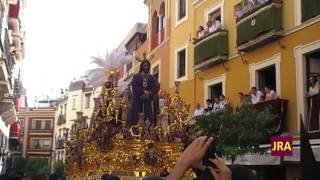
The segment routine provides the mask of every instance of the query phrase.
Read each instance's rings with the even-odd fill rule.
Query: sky
[[[58,97],[61,88],[67,89],[70,83],[73,79],[84,75],[87,70],[93,67],[91,56],[104,55],[107,50],[110,51],[116,48],[129,32],[136,22],[141,22],[146,23],[148,16],[148,7],[144,5],[143,0],[48,0],[27,0],[24,21],[26,33],[25,42],[25,58],[22,63],[21,68],[21,77],[23,85],[27,89],[28,103],[32,104],[36,95],[38,98],[48,95],[53,98]]]

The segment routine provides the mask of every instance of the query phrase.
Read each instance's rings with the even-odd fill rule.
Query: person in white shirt
[[[236,5],[235,9],[235,13],[236,19],[238,19],[242,17],[243,15],[242,7],[239,3],[238,5]]]
[[[309,96],[313,96],[316,95],[320,93],[320,85],[318,81],[317,82],[317,78],[316,76],[312,76],[309,78],[309,82],[310,84],[308,94]]]
[[[205,30],[203,26],[199,26],[198,33],[197,32],[198,38],[198,39],[203,38],[201,37],[205,36]]]
[[[249,12],[253,9],[253,5],[252,2],[251,2],[248,0],[244,0],[243,3],[242,7],[243,13],[244,14],[248,13]]]
[[[212,112],[215,112],[219,110],[220,106],[220,102],[218,97],[215,97],[214,99],[214,103],[213,107]]]
[[[263,101],[262,98],[264,94],[259,90],[258,91],[256,87],[252,87],[251,90],[251,98],[252,104],[256,104]]]
[[[215,30],[215,26],[211,20],[210,19],[207,23],[207,34],[213,33]]]
[[[197,33],[197,37],[193,38],[194,41],[196,41],[200,39],[206,35],[206,32],[203,26],[199,26]]]
[[[221,24],[220,20],[215,19],[217,20],[213,21],[214,23],[214,31],[217,31],[221,29]]]
[[[205,108],[201,107],[200,103],[197,103],[196,106],[196,108],[193,115],[195,117],[204,115],[204,109]]]
[[[227,100],[226,100],[224,95],[222,94],[220,95],[219,96],[219,109],[223,109],[227,103]]]

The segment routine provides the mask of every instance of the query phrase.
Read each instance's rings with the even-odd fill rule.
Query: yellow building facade
[[[259,71],[271,66],[275,66],[275,77],[276,91],[280,98],[288,99],[289,103],[286,126],[290,132],[297,133],[299,128],[299,113],[305,112],[303,104],[297,101],[306,101],[301,98],[306,92],[306,88],[301,88],[307,86],[305,80],[300,80],[300,75],[305,77],[306,70],[302,68],[303,62],[297,62],[303,58],[296,56],[303,56],[309,52],[301,53],[300,49],[311,47],[310,52],[317,50],[320,32],[319,16],[311,18],[301,23],[301,7],[302,5],[300,0],[286,1],[279,3],[282,15],[281,24],[282,28],[279,30],[280,38],[271,41],[262,45],[256,45],[253,50],[245,51],[239,51],[239,46],[237,46],[237,25],[235,15],[235,6],[242,1],[236,0],[231,1],[221,0],[197,0],[193,1],[187,1],[186,10],[187,8],[186,16],[178,21],[177,7],[180,1],[171,1],[171,29],[170,42],[171,46],[170,51],[170,87],[173,93],[174,81],[182,81],[181,88],[181,95],[193,106],[198,102],[204,105],[207,98],[209,99],[208,88],[216,83],[222,83],[222,91],[231,105],[235,106],[239,105],[238,92],[249,93],[251,86],[257,86],[259,88]],[[227,59],[199,70],[194,70],[195,62],[195,51],[196,45],[192,43],[192,38],[196,36],[197,28],[201,25],[205,26],[210,14],[220,11],[222,28],[228,32],[228,54]],[[182,49],[186,49],[186,74],[181,78],[176,77],[178,53]],[[260,14],[259,10],[246,17],[253,19]]]
[[[295,138],[299,138],[300,126],[300,113],[309,127],[310,98],[306,96],[309,86],[308,79],[314,75],[320,77],[320,18],[319,1],[308,0],[304,1],[300,0],[266,1],[260,5],[257,0],[252,10],[237,18],[237,8],[243,7],[244,1],[238,0],[171,0],[170,5],[170,76],[169,80],[170,92],[174,94],[174,81],[181,81],[180,93],[193,109],[197,102],[204,106],[207,99],[212,99],[219,94],[224,94],[228,102],[234,107],[240,104],[238,93],[250,94],[250,89],[254,86],[262,90],[266,85],[270,85],[281,99],[288,100],[288,104],[283,132],[289,133]],[[196,37],[199,26],[206,26],[207,21],[213,17],[221,21],[221,29],[199,40],[192,40]],[[294,170],[286,174],[286,179],[300,175],[293,173],[297,167],[287,167],[286,171]],[[308,131],[314,135],[315,141],[319,141],[320,128]],[[298,162],[299,158],[295,156],[294,161]],[[184,72],[181,74],[181,66]],[[319,148],[314,151],[320,152]]]

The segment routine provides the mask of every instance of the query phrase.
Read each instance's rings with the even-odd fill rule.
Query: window
[[[221,26],[222,22],[221,17],[221,8],[217,8],[219,9],[215,10],[208,15],[208,20],[210,20],[213,24],[215,28],[214,27],[214,31],[217,31],[221,29],[222,28]]]
[[[185,22],[188,18],[188,1],[186,0],[175,0],[175,27],[179,26],[181,23]]]
[[[50,130],[51,128],[51,121],[44,121],[45,123],[45,128],[46,130]]]
[[[279,97],[281,97],[281,93],[280,74],[280,65],[281,59],[280,54],[276,54],[276,55],[264,61],[262,61],[258,63],[254,63],[249,65],[250,69],[250,88],[254,86],[261,90],[263,90],[264,86],[268,85],[272,87],[276,92]]]
[[[226,74],[224,74],[216,78],[204,81],[204,104],[206,104],[206,100],[209,99],[211,99],[214,103],[214,98],[217,97],[222,94],[225,95]]]
[[[300,115],[302,115],[304,121],[306,121],[309,119],[308,114],[309,114],[308,109],[309,111],[307,98],[304,96],[308,93],[308,89],[307,76],[310,72],[309,73],[307,69],[311,66],[307,66],[308,56],[314,52],[320,51],[320,43],[319,39],[309,43],[308,44],[296,46],[294,49],[295,65],[296,80],[297,100],[296,98],[297,106],[297,110],[296,115],[297,119],[296,123],[298,124],[297,130],[299,130],[300,119]],[[310,127],[307,127],[309,131],[310,133]]]
[[[51,148],[51,140],[49,139],[38,139],[32,138],[31,141],[31,146],[30,148],[34,150],[50,150]]]
[[[224,0],[222,0],[217,3],[213,4],[205,13],[205,16],[204,21],[205,19],[204,25],[206,25],[208,21],[209,20],[210,20],[214,21],[214,25],[219,27],[217,29],[223,28],[224,20],[223,13],[224,13],[223,9],[224,5]],[[215,21],[217,20],[218,22]]]
[[[31,129],[36,130],[50,130],[51,128],[51,120],[33,120],[31,125]]]
[[[307,120],[308,127],[307,127],[309,132],[311,133],[320,132],[320,97],[319,90],[320,70],[320,50],[317,51],[306,55],[306,78],[307,86],[306,88],[310,97],[308,97],[308,122]],[[311,81],[316,80],[318,81],[315,83]]]
[[[72,109],[75,110],[76,103],[76,99],[74,97],[72,100]]]
[[[266,86],[270,86],[273,90],[276,90],[276,74],[275,65],[270,65],[272,66],[266,67],[257,71],[258,75],[258,79],[259,83],[257,88],[261,90]]]
[[[180,51],[179,51],[177,55],[177,77],[178,79],[184,77],[186,74],[186,50],[184,49]]]
[[[188,42],[185,43],[185,44],[180,47],[176,48],[175,47],[174,54],[175,54],[174,61],[174,73],[175,71],[174,78],[175,78],[174,81],[184,81],[188,79],[188,71],[187,73],[188,65]]]
[[[91,94],[89,93],[87,94],[85,94],[85,108],[90,108],[90,98]]]
[[[219,95],[223,94],[222,91],[222,83],[217,83],[219,84],[216,84],[208,86],[208,99],[209,99],[213,100],[211,101],[214,102],[214,99],[219,97]]]
[[[180,20],[186,16],[186,2],[187,4],[186,0],[178,0],[178,20]]]
[[[33,129],[41,129],[41,120],[36,120],[35,123],[35,128]]]

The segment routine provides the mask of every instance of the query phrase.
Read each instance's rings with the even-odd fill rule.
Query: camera
[[[212,142],[206,152],[204,156],[203,155],[202,164],[205,166],[209,166],[214,167],[214,164],[212,162],[211,163],[209,159],[215,159],[215,155],[216,151],[215,144],[216,143]]]

